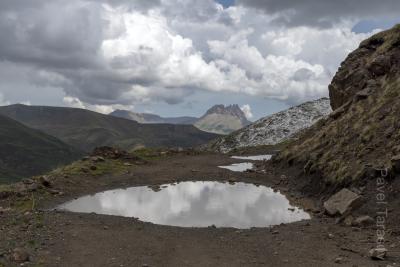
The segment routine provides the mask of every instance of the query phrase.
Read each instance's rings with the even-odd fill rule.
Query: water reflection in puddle
[[[225,166],[217,166],[220,168],[227,169],[236,172],[243,172],[247,170],[249,170],[253,168],[253,163],[237,163],[233,164]]]
[[[248,160],[260,161],[263,160],[270,160],[272,157],[272,155],[258,155],[254,156],[232,156],[231,158],[237,159]]]
[[[156,192],[147,187],[135,187],[108,191],[80,198],[64,204],[56,208],[75,212],[94,213],[138,218],[143,221],[166,225],[189,227],[205,227],[213,225],[220,227],[232,227],[239,228],[262,227],[297,221],[311,218],[304,211],[290,205],[285,196],[266,187],[242,183],[231,184],[216,182],[183,182],[176,185],[169,185],[161,186],[161,190]]]

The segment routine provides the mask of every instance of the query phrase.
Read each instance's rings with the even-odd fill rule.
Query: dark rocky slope
[[[27,177],[40,174],[51,170],[56,167],[70,163],[82,156],[82,153],[54,137],[48,135],[42,132],[27,127],[18,122],[4,116],[0,116],[0,184],[7,182],[16,181],[23,177]]]
[[[323,184],[328,185],[346,186],[355,182],[361,182],[377,175],[380,168],[388,168],[392,177],[400,172],[400,46],[400,24],[392,29],[378,34],[362,42],[358,49],[351,53],[341,66],[329,87],[331,105],[334,111],[328,118],[320,121],[304,133],[299,140],[292,143],[275,158],[275,162],[285,162],[290,165],[297,165],[303,167],[306,174],[315,174],[323,179]]]

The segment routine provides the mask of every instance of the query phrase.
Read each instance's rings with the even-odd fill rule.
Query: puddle
[[[234,164],[233,164],[225,166],[217,166],[220,168],[227,169],[236,172],[243,172],[245,171],[253,168],[253,163],[236,163]]]
[[[285,196],[267,187],[241,183],[232,184],[217,182],[184,182],[174,185],[163,185],[157,193],[148,187],[136,187],[107,191],[93,195],[83,197],[61,205],[57,209],[75,212],[104,214],[138,218],[143,221],[164,225],[187,227],[207,227],[213,225],[217,227],[230,227],[246,229],[252,227],[264,227],[293,222],[310,218],[309,214],[298,208],[291,206]]]
[[[260,161],[263,160],[270,160],[272,157],[272,155],[258,155],[254,156],[232,156],[231,158],[237,159],[248,160]]]

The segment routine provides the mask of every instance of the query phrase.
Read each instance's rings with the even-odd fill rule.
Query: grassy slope
[[[89,151],[96,147],[105,145],[112,146],[118,146],[125,149],[130,149],[139,145],[144,145],[150,147],[169,147],[173,146],[186,147],[199,145],[207,142],[217,136],[213,134],[203,132],[190,125],[148,124],[140,124],[136,122],[125,119],[101,114],[86,110],[69,108],[55,107],[47,107],[16,105],[0,107],[0,113],[10,117],[29,126],[43,131],[58,138],[67,143],[82,150]]]
[[[83,155],[80,152],[57,139],[41,132],[27,127],[20,123],[4,116],[0,116],[0,183],[15,181],[23,177],[35,175],[48,171],[61,165],[69,163]]]
[[[334,184],[343,186],[362,181],[374,175],[375,169],[385,167],[392,168],[391,158],[400,154],[400,123],[399,119],[400,109],[400,78],[399,67],[400,63],[398,59],[400,54],[400,27],[398,26],[390,31],[381,33],[363,42],[362,46],[379,43],[377,40],[384,40],[383,44],[379,44],[377,48],[369,48],[363,57],[351,55],[343,64],[337,75],[338,79],[334,80],[333,85],[349,94],[347,103],[335,111],[330,118],[321,121],[305,132],[298,141],[294,142],[277,157],[277,162],[282,161],[303,166],[306,173],[319,173],[327,186]],[[379,86],[373,90],[369,96],[360,99],[349,93],[360,84],[360,80],[372,80],[378,82]],[[385,61],[388,66],[386,73],[379,75],[373,74],[367,65],[383,55],[387,57]],[[359,77],[360,72],[367,77]],[[359,53],[360,49],[354,52]]]

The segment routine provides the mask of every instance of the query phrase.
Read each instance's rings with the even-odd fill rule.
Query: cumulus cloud
[[[65,105],[108,113],[116,108],[132,109],[136,104],[162,101],[172,105],[180,103],[198,91],[241,93],[295,103],[327,95],[327,86],[336,69],[347,53],[356,47],[369,34],[355,34],[351,30],[353,24],[346,22],[337,24],[335,28],[291,27],[279,27],[274,23],[286,10],[287,5],[276,6],[267,14],[246,6],[261,6],[261,2],[241,0],[243,5],[225,8],[212,0],[199,1],[177,0],[128,1],[92,0],[39,0],[35,1],[5,0],[0,3],[0,33],[8,38],[0,38],[0,77],[5,76],[24,80],[36,88],[55,88],[63,90],[65,95],[60,97]],[[7,69],[23,70],[18,77]],[[300,6],[296,12],[304,12]],[[275,1],[265,1],[270,4]]]
[[[133,110],[135,106],[131,105],[118,105],[120,104],[112,105],[93,105],[85,103],[84,103],[77,98],[68,96],[67,96],[63,98],[64,105],[65,104],[69,107],[75,108],[86,109],[105,114],[108,114],[118,109],[123,110]]]
[[[240,108],[243,112],[248,120],[250,120],[254,117],[253,116],[250,105],[248,104],[246,104],[240,107]]]
[[[338,0],[334,1],[328,0],[304,0],[300,1],[284,0],[237,0],[237,3],[245,6],[254,8],[265,11],[266,13],[276,15],[275,22],[291,26],[298,26],[305,25],[323,27],[329,27],[336,23],[347,19],[366,18],[393,17],[397,18],[400,10],[400,2],[397,0],[384,0],[382,1],[368,0],[361,1],[357,0]]]

